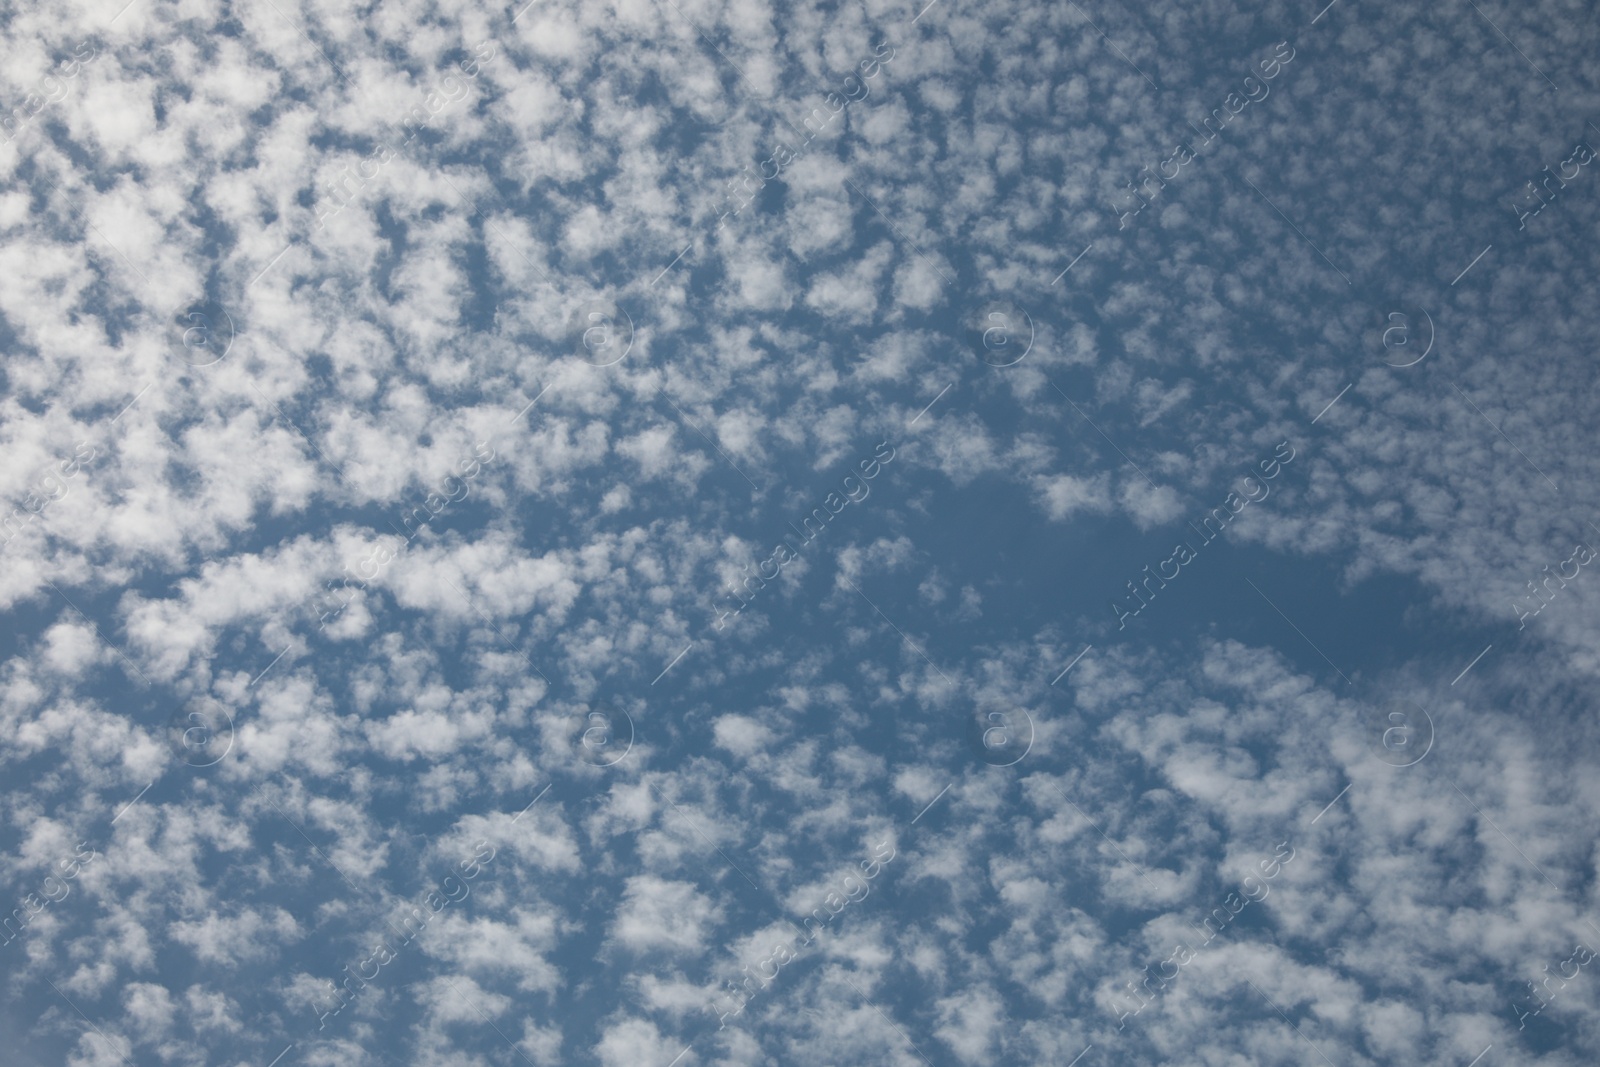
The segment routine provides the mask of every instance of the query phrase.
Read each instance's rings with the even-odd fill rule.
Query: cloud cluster
[[[0,272],[1,557],[0,886],[13,896],[0,1015],[17,1063],[1012,1064],[1114,1060],[1339,1062],[1592,1062],[1600,1031],[1573,944],[1593,944],[1595,601],[1578,571],[1594,530],[1591,378],[1597,209],[1580,174],[1597,29],[1554,0],[1519,8],[1055,4],[518,3],[513,6],[122,0],[103,6],[53,2],[0,15]],[[1427,759],[1396,767],[1383,710],[1403,704],[1429,723]],[[1204,513],[1207,564],[1172,549],[1171,524]],[[1164,987],[1127,1027],[1128,979],[1151,962]],[[1006,306],[1004,359],[970,340]],[[1173,953],[1223,901],[1203,952]],[[1184,128],[1208,101],[1205,167]],[[98,851],[66,884],[62,858],[84,840]],[[1407,364],[1390,361],[1395,313],[1408,325]],[[1263,848],[1282,840],[1297,858],[1267,875]],[[861,891],[889,841],[895,876]],[[331,1023],[327,975],[351,973]],[[461,861],[480,842],[469,907]],[[1130,573],[1137,601],[1103,607]]]

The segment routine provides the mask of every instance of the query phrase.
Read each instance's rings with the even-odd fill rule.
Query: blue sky
[[[1600,530],[1594,440],[1596,24],[1578,4],[1173,4],[628,2],[429,5],[88,0],[3,13],[0,286],[0,1032],[16,1065],[762,1067],[781,1064],[1591,1064],[1600,1055],[1594,689]]]

